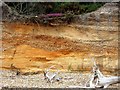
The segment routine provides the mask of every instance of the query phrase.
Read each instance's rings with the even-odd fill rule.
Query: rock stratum
[[[7,69],[11,70],[11,65],[15,65],[13,66],[17,68],[23,73],[30,72],[38,72],[42,71],[51,66],[55,66],[54,70],[58,69],[62,71],[87,71],[92,69],[93,63],[92,59],[94,58],[97,63],[103,71],[111,72],[114,73],[118,73],[115,71],[119,71],[118,64],[118,25],[118,21],[117,16],[112,16],[112,22],[108,22],[110,21],[106,19],[108,15],[106,13],[102,12],[102,19],[99,20],[99,26],[95,19],[92,20],[90,16],[88,20],[89,23],[85,24],[81,22],[78,23],[78,20],[76,23],[68,24],[54,26],[46,26],[39,24],[35,24],[31,23],[27,24],[24,24],[20,22],[5,22],[5,20],[2,24],[2,28],[1,28],[3,32],[2,35],[3,36],[2,41],[2,46],[3,50],[2,52],[1,59],[0,59],[2,63],[1,68],[3,69]],[[104,8],[108,6],[110,6],[110,4],[105,4]],[[112,4],[113,6],[117,8],[116,4]],[[94,11],[96,12],[91,12],[94,13],[99,11]],[[102,9],[97,9],[100,10]],[[118,9],[113,9],[116,10]]]

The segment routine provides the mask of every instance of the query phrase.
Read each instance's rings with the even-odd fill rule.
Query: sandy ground
[[[22,87],[27,88],[25,87],[30,88],[36,88],[34,87],[41,88],[68,88],[70,86],[80,86],[84,85],[87,81],[89,77],[90,73],[76,72],[78,73],[73,72],[75,73],[71,72],[61,72],[58,74],[58,78],[59,77],[63,78],[59,81],[54,81],[51,83],[50,83],[45,80],[44,79],[43,73],[39,74],[29,75],[25,76],[27,75],[22,75],[16,76],[15,73],[7,70],[3,70],[5,71],[0,71],[2,76],[1,81],[2,87],[17,88],[15,87],[20,88]],[[118,85],[120,84],[113,84],[115,85],[111,85],[107,88],[118,88]]]

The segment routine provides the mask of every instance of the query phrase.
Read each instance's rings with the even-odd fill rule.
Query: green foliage
[[[104,3],[98,3],[100,2],[94,3],[90,2],[84,3],[86,2],[60,2],[62,3],[58,2],[53,3],[55,4],[53,10],[50,12],[59,12],[64,13],[68,11],[71,11],[75,14],[80,14],[89,12],[97,10],[98,8],[104,5]]]
[[[17,12],[21,14],[27,14],[25,15],[33,14],[35,15],[45,13],[65,13],[69,11],[71,12],[71,11],[75,14],[80,14],[89,12],[93,11],[97,9],[103,5],[104,5],[104,3],[96,2],[97,3],[87,2],[7,2],[7,3],[10,7],[14,7]]]

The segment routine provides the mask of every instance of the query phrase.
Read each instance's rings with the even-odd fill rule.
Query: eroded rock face
[[[118,37],[116,36],[118,35],[117,31],[112,32],[110,31],[100,31],[100,36],[105,40],[102,44],[100,39],[97,38],[97,34],[94,29],[94,27],[85,31],[83,27],[81,28],[80,26],[80,30],[77,30],[78,28],[70,26],[62,27],[63,26],[57,27],[48,27],[40,26],[39,29],[35,26],[29,25],[22,25],[19,23],[12,23],[10,24],[5,24],[6,28],[4,28],[3,33],[3,56],[3,68],[11,69],[11,64],[18,68],[23,72],[35,72],[44,70],[44,69],[54,65],[59,69],[65,71],[71,70],[75,71],[84,70],[91,70],[93,63],[91,59],[94,58],[99,65],[102,70],[114,72],[118,69],[118,58],[117,53],[118,49],[117,42]],[[33,37],[32,33],[32,29],[34,28],[36,27],[35,32]],[[56,30],[56,28],[59,29],[60,27],[60,30]],[[47,33],[43,33],[43,31],[45,32]]]
[[[83,25],[85,24],[88,25],[104,25],[105,26],[109,24],[104,22],[111,22],[115,25],[113,26],[117,26],[118,24],[118,14],[119,8],[118,7],[118,3],[106,3],[106,4],[97,10],[90,13],[89,13],[82,15],[76,16],[75,21],[75,22],[79,23],[78,22]]]
[[[116,17],[114,19],[112,31],[110,28],[110,25],[108,25],[108,14],[102,13],[101,15],[103,19],[99,20],[97,20],[101,23],[101,27],[100,25],[96,30],[96,25],[95,12],[97,13],[97,11],[87,14],[89,18],[87,24],[79,24],[81,23],[65,26],[45,26],[33,24],[13,23],[4,23],[3,36],[2,42],[3,44],[3,56],[1,56],[2,60],[2,68],[11,70],[11,66],[13,66],[21,70],[21,72],[34,72],[41,71],[53,65],[57,68],[63,71],[70,71],[68,70],[74,71],[78,71],[83,70],[88,71],[86,70],[91,70],[93,63],[91,59],[94,58],[99,65],[102,70],[110,72],[114,72],[118,71],[118,34],[117,25],[118,21]],[[114,9],[113,12],[118,9],[114,8],[114,3],[112,6]],[[107,4],[103,7],[111,6],[111,5]],[[98,11],[102,10],[102,6]],[[6,10],[6,13],[10,11]]]
[[[119,11],[118,4],[119,3],[106,3],[103,7],[99,8],[96,12],[100,13],[99,12],[101,13],[99,14],[105,14],[110,15],[108,14],[118,15],[118,9]]]
[[[103,56],[93,55],[88,54],[84,54],[84,55],[79,52],[80,53],[71,52],[68,54],[64,54],[61,52],[47,51],[36,48],[34,48],[28,45],[21,45],[15,48],[4,51],[3,54],[2,67],[3,69],[7,69],[11,70],[11,64],[15,66],[15,67],[20,69],[22,73],[29,72],[35,72],[42,71],[46,68],[50,67],[51,66],[55,66],[57,70],[58,69],[59,69],[63,71],[77,71],[82,70],[86,71],[91,70],[92,67],[94,63],[93,64],[92,58],[94,57],[95,61],[96,59],[97,64],[99,64],[101,69],[104,70],[111,71],[113,72],[118,69],[117,62],[117,57],[111,56],[106,56],[108,55]]]

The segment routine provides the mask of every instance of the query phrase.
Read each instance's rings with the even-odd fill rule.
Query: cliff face
[[[106,26],[110,27],[112,25],[110,24],[111,22],[113,26],[118,26],[118,14],[119,8],[118,7],[118,3],[106,3],[106,4],[97,10],[93,12],[90,13],[77,16],[76,17],[74,21],[78,23],[78,22],[83,25],[97,25]]]
[[[45,70],[43,69],[47,68],[51,66],[54,66],[62,71],[73,70],[78,71],[80,70],[87,71],[91,69],[93,65],[93,58],[95,59],[97,63],[103,71],[104,70],[110,72],[116,72],[117,70],[117,66],[118,62],[116,54],[112,54],[114,53],[107,55],[109,54],[103,54],[105,55],[99,54],[94,54],[90,52],[84,52],[86,51],[78,52],[65,50],[55,51],[49,51],[36,48],[34,48],[28,45],[21,45],[14,48],[10,49],[9,49],[3,52],[3,60],[2,64],[4,69],[11,69],[11,64],[13,64],[13,65],[21,70],[21,72],[35,72]],[[72,68],[69,68],[70,67]]]
[[[3,40],[2,38],[3,49],[2,64],[2,68],[7,69],[11,69],[11,64],[18,68],[23,72],[34,72],[41,71],[53,65],[54,65],[59,69],[63,71],[68,71],[68,69],[73,70],[90,70],[93,65],[93,61],[90,59],[94,58],[99,65],[101,69],[105,71],[112,72],[118,71],[118,22],[117,13],[118,9],[116,5],[118,5],[115,3],[108,3],[96,11],[84,15],[80,15],[80,16],[75,18],[76,21],[77,22],[69,25],[47,26],[46,26],[38,24],[28,23],[30,24],[25,24],[18,22],[11,22],[13,23],[5,22],[3,24]],[[83,18],[87,16],[87,19]],[[96,19],[95,17],[97,17],[97,21]],[[112,11],[110,12],[107,11]]]

